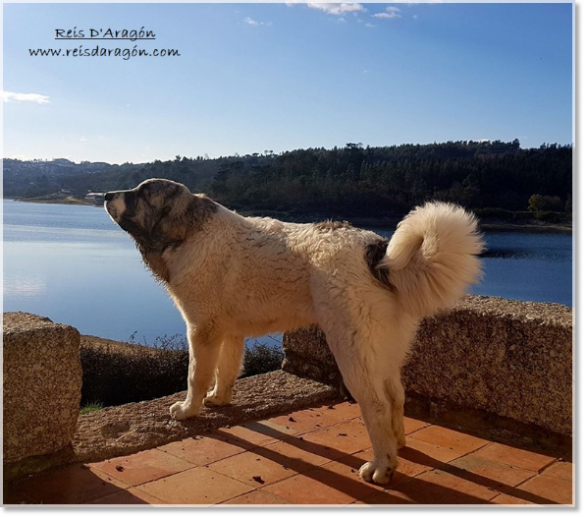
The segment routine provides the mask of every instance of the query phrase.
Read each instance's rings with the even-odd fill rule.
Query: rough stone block
[[[80,336],[78,331],[70,326],[54,323],[50,319],[26,313],[4,313],[3,330],[4,448],[4,464],[17,462],[30,457],[51,454],[61,450],[70,444],[76,429],[81,395],[82,373],[79,356]]]
[[[324,334],[319,327],[313,326],[300,329],[294,332],[284,334],[282,343],[285,356],[282,366],[284,371],[337,387],[342,383],[342,377],[339,371],[334,357],[329,348]]]

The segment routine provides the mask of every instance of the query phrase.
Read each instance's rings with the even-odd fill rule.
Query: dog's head
[[[109,192],[105,196],[105,209],[113,220],[134,239],[146,263],[161,280],[168,281],[168,270],[164,265],[163,253],[169,249],[175,249],[196,232],[201,230],[206,221],[217,211],[217,205],[205,196],[191,194],[186,186],[166,179],[149,179],[130,190]]]

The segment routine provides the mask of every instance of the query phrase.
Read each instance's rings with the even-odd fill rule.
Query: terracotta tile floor
[[[132,455],[86,465],[73,465],[7,484],[4,488],[4,504],[179,505],[365,505],[396,504],[573,505],[573,465],[569,459],[561,459],[552,453],[530,451],[503,445],[406,417],[407,446],[401,450],[399,467],[389,485],[381,487],[363,482],[358,475],[359,467],[373,455],[369,439],[357,404],[345,403],[310,409],[230,428],[224,428],[208,435],[191,438]]]

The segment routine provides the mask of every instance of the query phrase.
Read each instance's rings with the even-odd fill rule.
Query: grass
[[[105,407],[104,406],[101,402],[96,402],[88,404],[80,409],[80,414],[82,415],[89,414],[89,413],[101,410]]]

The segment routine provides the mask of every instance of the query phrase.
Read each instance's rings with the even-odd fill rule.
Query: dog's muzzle
[[[105,209],[114,221],[117,223],[119,222],[125,209],[124,195],[120,192],[109,192],[105,194],[105,200],[104,205]]]

